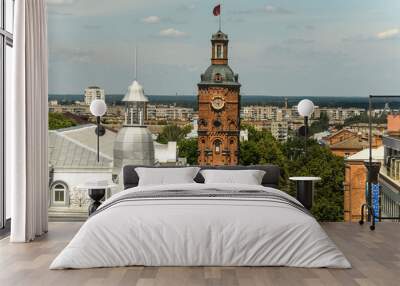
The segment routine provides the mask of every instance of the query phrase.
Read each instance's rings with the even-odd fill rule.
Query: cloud
[[[191,11],[195,9],[196,9],[197,3],[187,3],[183,4],[180,4],[178,7],[178,11]]]
[[[186,33],[173,28],[168,28],[160,31],[159,35],[165,37],[173,37],[177,38],[178,37],[183,37],[188,35]]]
[[[353,43],[372,42],[376,42],[385,40],[389,40],[400,39],[400,28],[393,28],[374,34],[364,34],[354,35],[343,38],[342,39],[343,42]]]
[[[89,30],[98,30],[98,29],[102,28],[102,26],[94,24],[86,24],[82,26],[84,27],[82,28]]]
[[[95,52],[77,47],[72,48],[62,47],[57,46],[59,47],[50,47],[50,52],[49,54],[50,58],[50,62],[66,62],[85,63],[89,63],[94,61],[92,60]]]
[[[75,0],[46,0],[47,4],[50,5],[68,5],[73,4],[77,1]]]
[[[142,21],[143,23],[152,24],[160,23],[161,19],[159,16],[149,16],[142,19]]]
[[[262,11],[269,14],[292,14],[293,12],[285,8],[275,6],[271,5],[267,5],[263,7]]]
[[[240,10],[233,11],[233,14],[241,14],[245,15],[252,14],[271,14],[282,15],[293,14],[293,12],[285,8],[271,5],[265,5],[265,6],[257,8],[252,9]]]
[[[285,42],[290,45],[305,45],[314,44],[315,42],[315,41],[311,39],[297,38],[290,38],[285,41]]]
[[[400,28],[393,28],[385,31],[381,32],[377,34],[376,33],[376,38],[383,40],[386,39],[391,39],[395,38],[400,37]]]
[[[64,13],[70,13],[76,17],[99,16],[108,16],[106,17],[114,16],[121,17],[127,15],[129,15],[136,18],[140,11],[150,11],[149,9],[154,10],[155,6],[158,9],[163,9],[179,2],[182,0],[171,0],[167,1],[163,0],[134,0],[136,1],[128,0],[112,0],[114,1],[106,0],[44,0],[48,2],[49,14],[53,14],[53,12]],[[142,19],[140,17],[136,19]]]

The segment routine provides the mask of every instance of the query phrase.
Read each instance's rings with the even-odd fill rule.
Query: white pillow
[[[138,167],[134,169],[138,175],[139,179],[138,186],[159,185],[173,184],[177,184],[194,183],[194,179],[201,168],[196,167],[174,168],[154,168]]]
[[[240,184],[257,185],[261,185],[264,176],[266,172],[261,170],[223,170],[208,169],[200,171],[205,180],[205,184],[214,183],[229,183]]]

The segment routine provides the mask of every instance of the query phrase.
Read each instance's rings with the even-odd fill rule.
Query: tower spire
[[[134,79],[137,80],[137,46],[135,46],[134,59]]]

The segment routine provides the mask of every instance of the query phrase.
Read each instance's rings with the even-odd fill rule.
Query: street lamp
[[[107,109],[106,103],[102,100],[98,99],[94,100],[93,100],[90,106],[90,110],[93,115],[96,116],[97,127],[95,131],[95,132],[97,136],[97,160],[99,163],[99,137],[104,135],[105,133],[105,129],[101,124],[100,118],[106,113]]]
[[[308,99],[302,99],[298,104],[297,108],[299,115],[304,117],[304,129],[305,143],[305,147],[304,151],[305,153],[305,157],[307,154],[307,149],[308,129],[308,119],[310,116],[314,111],[314,105],[312,101]]]

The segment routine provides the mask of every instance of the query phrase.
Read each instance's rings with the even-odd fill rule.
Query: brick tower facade
[[[238,75],[234,73],[228,64],[228,36],[219,30],[218,32],[212,35],[211,64],[205,72],[201,76],[201,81],[198,85],[198,105],[199,109],[198,130],[198,165],[237,165],[239,158],[240,112],[240,84],[238,81]]]

